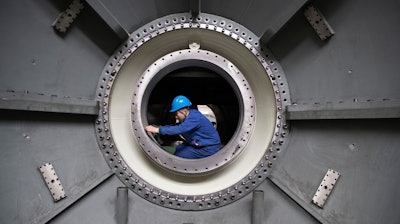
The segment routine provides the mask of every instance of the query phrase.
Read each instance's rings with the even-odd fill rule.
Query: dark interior
[[[221,76],[210,69],[199,67],[185,67],[171,72],[162,78],[156,85],[150,95],[147,110],[147,118],[149,124],[160,125],[175,124],[174,114],[169,113],[170,105],[174,97],[178,95],[184,95],[188,97],[192,103],[194,108],[197,105],[206,105],[210,107],[216,115],[217,125],[217,129],[220,135],[223,146],[231,139],[237,128],[240,115],[240,110],[238,98],[235,93],[231,85]],[[179,140],[178,136],[159,136],[165,142]]]

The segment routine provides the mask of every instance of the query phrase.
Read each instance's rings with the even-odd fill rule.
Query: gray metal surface
[[[0,136],[2,157],[0,163],[5,172],[0,172],[0,206],[1,210],[0,223],[43,223],[63,211],[92,189],[105,174],[110,175],[108,167],[99,151],[93,131],[93,116],[17,111],[2,111],[0,113],[0,128],[2,132]],[[60,179],[67,197],[55,203],[40,173],[37,168],[47,162],[51,162],[57,170],[57,174]],[[54,139],[48,142],[48,138]]]
[[[303,109],[312,119],[290,121],[286,150],[275,153],[279,160],[269,178],[261,182],[257,189],[264,191],[264,223],[399,223],[400,196],[398,172],[400,155],[399,120],[386,115],[398,112],[396,101],[400,99],[398,64],[400,7],[397,0],[371,1],[312,1],[335,30],[335,35],[322,42],[312,29],[300,9],[305,1],[288,2],[284,1],[203,1],[199,4],[200,11],[229,18],[252,31],[266,43],[285,73],[292,102],[303,108],[297,112],[294,105],[288,107],[296,117]],[[0,223],[116,223],[116,189],[125,185],[110,170],[99,150],[93,116],[6,110],[0,110],[1,173],[0,178]],[[56,34],[51,26],[54,20],[72,1],[6,1],[2,2],[0,26],[1,34],[0,91],[27,92],[47,96],[47,101],[52,96],[91,100],[97,98],[98,81],[107,62],[115,50],[123,49],[118,36],[96,12],[88,6],[81,12],[65,35]],[[147,201],[130,190],[128,194],[128,223],[251,223],[251,206],[253,202],[251,194],[220,208],[196,212],[172,210]],[[104,6],[119,22],[122,27],[132,33],[144,24],[166,15],[191,11],[187,0],[170,1],[160,0],[153,1],[129,0],[119,1],[103,0]],[[54,163],[68,197],[55,203],[36,168],[46,162]],[[327,169],[331,167],[339,171],[341,176],[333,192],[322,209],[312,203],[312,198]],[[333,110],[327,106],[318,107],[316,112],[324,112],[324,116],[314,114],[315,105],[337,105],[349,101],[351,113]],[[366,103],[360,111],[357,102],[382,102],[390,109],[381,120],[380,105]],[[361,119],[364,112],[370,119]]]
[[[108,10],[100,0],[86,0],[86,1],[96,12],[118,36],[122,41],[126,39],[129,35],[128,33],[125,29],[119,22]]]
[[[158,0],[147,1],[141,0],[120,0],[117,5],[114,0],[97,0],[97,2],[101,3],[104,7],[120,24],[129,34],[131,34],[142,26],[151,21],[171,14],[189,12],[190,1],[186,0],[176,0],[172,1]]]
[[[2,50],[0,54],[0,91],[28,92],[34,94],[42,94],[46,96],[51,96],[87,99],[94,99],[97,82],[106,61],[120,42],[118,38],[97,16],[89,7],[85,8],[65,35],[58,35],[52,26],[54,19],[69,5],[71,1],[45,1],[35,2],[22,0],[24,1],[4,1],[0,10],[1,17],[0,28],[2,34],[1,41]]]
[[[397,0],[386,0],[379,4],[372,1],[365,1],[361,2],[351,1],[326,2],[322,1],[312,1],[335,29],[335,35],[327,41],[321,41],[310,26],[302,13],[296,14],[276,36],[267,45],[284,69],[290,87],[292,102],[298,105],[305,104],[320,104],[346,102],[352,101],[356,97],[359,102],[370,101],[399,100],[400,96],[400,90],[395,83],[400,83],[400,77],[396,68],[398,61],[395,55],[400,51],[400,45],[396,43],[400,38],[400,28],[394,25],[395,21],[399,21],[400,15],[395,11],[399,9]],[[382,21],[390,21],[388,24]]]
[[[392,199],[399,197],[400,192],[397,186],[400,154],[399,150],[400,142],[399,119],[379,119],[375,120],[349,120],[291,121],[292,132],[287,150],[281,155],[280,162],[270,175],[290,190],[291,195],[298,200],[304,209],[316,217],[321,217],[323,223],[398,223],[400,216],[396,211],[400,209],[400,203]],[[332,167],[342,173],[335,187],[334,193],[329,197],[322,210],[311,202],[315,192],[327,170]]]
[[[280,0],[265,1],[261,0],[251,1],[236,1],[222,0],[218,1],[208,0],[202,2],[201,11],[207,13],[218,15],[229,18],[246,27],[253,32],[257,36],[262,38],[263,42],[267,42],[275,36],[275,35],[289,20],[307,1],[305,0]]]

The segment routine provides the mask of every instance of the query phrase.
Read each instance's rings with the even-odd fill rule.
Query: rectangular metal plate
[[[321,40],[323,40],[327,39],[334,34],[334,32],[327,21],[318,9],[311,5],[309,5],[304,9],[304,14],[316,33],[317,33]]]
[[[39,167],[39,169],[46,183],[46,184],[50,191],[54,200],[54,201],[58,201],[66,197],[64,190],[52,164],[51,163],[47,163]]]
[[[336,183],[340,176],[340,173],[331,169],[329,169],[324,177],[315,194],[312,200],[312,202],[321,208],[323,208],[324,205],[328,197],[332,191]]]
[[[84,7],[84,5],[79,1],[81,0],[73,0],[73,1],[65,11],[59,14],[59,15],[55,22],[54,20],[53,27],[60,32],[66,32],[68,28],[72,23],[74,20]]]

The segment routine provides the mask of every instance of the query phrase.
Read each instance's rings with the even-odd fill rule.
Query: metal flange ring
[[[284,73],[279,64],[266,49],[260,45],[258,37],[244,27],[228,19],[213,15],[202,13],[194,20],[189,13],[171,15],[152,21],[131,34],[127,41],[121,45],[108,61],[101,75],[96,93],[100,104],[100,113],[95,125],[98,144],[106,161],[121,181],[139,196],[151,202],[164,207],[181,210],[202,210],[216,208],[233,202],[245,196],[266,179],[287,142],[288,132],[284,108],[290,103],[289,90]],[[169,54],[185,50],[191,42],[199,43],[203,50],[225,59],[241,72],[252,91],[254,102],[254,123],[245,147],[235,158],[211,172],[186,174],[183,172],[170,172],[175,169],[166,168],[155,161],[153,155],[143,151],[141,136],[137,135],[132,123],[132,102],[140,104],[141,112],[146,106],[146,93],[164,72],[154,72],[147,85],[143,85],[143,98],[138,97],[134,100],[133,95],[141,78],[154,63]],[[243,104],[243,121],[245,118],[247,93],[238,88],[245,87],[234,80],[230,86],[239,86],[235,89],[242,97],[237,97]],[[217,65],[206,61],[203,66],[214,66],[214,70],[220,68],[219,74],[229,81],[233,79],[222,65]],[[172,69],[180,64],[171,61],[164,66]],[[142,122],[146,121],[141,114],[137,118]],[[201,165],[202,172],[207,166]],[[236,133],[244,133],[239,128]],[[236,134],[233,139],[241,138]],[[242,124],[237,127],[246,127]]]
[[[218,170],[233,161],[244,150],[253,130],[255,119],[255,107],[254,96],[249,84],[246,79],[236,66],[227,59],[215,53],[205,50],[199,50],[185,49],[170,53],[160,58],[150,65],[138,80],[133,95],[131,114],[133,131],[141,147],[149,158],[162,167],[173,172],[186,175],[205,174]],[[180,69],[185,67],[203,67],[211,70],[223,77],[226,82],[228,82],[234,91],[239,104],[239,122],[238,127],[234,135],[228,143],[217,153],[209,157],[198,159],[186,159],[172,155],[159,147],[144,131],[144,127],[148,125],[146,116],[147,106],[150,94],[157,83],[161,79],[172,71]]]

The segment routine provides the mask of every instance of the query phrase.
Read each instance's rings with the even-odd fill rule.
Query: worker
[[[192,104],[188,98],[182,95],[178,95],[172,100],[171,108],[169,112],[174,113],[175,119],[179,122],[176,124],[157,127],[152,125],[146,126],[145,130],[152,133],[158,133],[161,135],[180,135],[183,139],[183,143],[176,146],[176,149],[174,155],[184,158],[193,159],[207,157],[217,153],[220,147],[220,138],[218,133],[211,122],[202,114],[196,109],[191,108]]]

